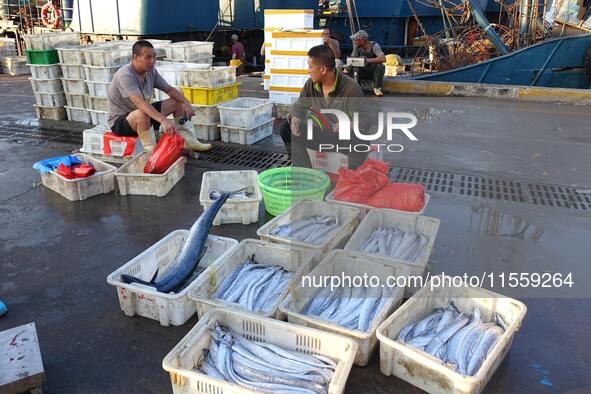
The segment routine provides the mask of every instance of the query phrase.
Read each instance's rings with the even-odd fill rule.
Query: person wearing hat
[[[237,69],[238,76],[244,72],[245,64],[245,47],[239,40],[238,35],[234,34],[231,37],[233,43],[231,49],[232,56],[232,60],[236,60],[236,59],[240,60],[241,64]]]
[[[350,36],[350,38],[353,42],[354,46],[351,57],[362,57],[366,58],[366,67],[359,70],[361,80],[373,80],[374,84],[374,94],[377,96],[383,96],[382,85],[385,72],[385,67],[383,64],[386,60],[384,52],[380,48],[379,44],[373,41],[369,41],[368,33],[364,30],[359,30],[358,32]]]

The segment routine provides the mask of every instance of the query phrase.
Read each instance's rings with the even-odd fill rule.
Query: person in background
[[[155,68],[156,57],[153,45],[149,41],[139,40],[132,46],[132,61],[118,70],[114,75],[108,89],[108,125],[113,133],[119,136],[139,137],[145,150],[151,152],[155,147],[156,143],[155,130],[159,128],[161,132],[169,133],[178,132],[185,140],[185,148],[190,150],[205,151],[212,148],[211,144],[203,144],[197,138],[191,119],[194,113],[192,105],[179,90],[170,86],[162,77]],[[171,98],[165,100],[151,103],[154,88],[161,90]],[[166,118],[170,114],[174,114],[174,120]]]
[[[324,45],[328,46],[332,51],[335,58],[335,63],[337,68],[340,69],[342,66],[341,55],[340,44],[338,40],[332,38],[330,29],[326,27],[323,31],[323,35]]]
[[[374,94],[377,96],[383,96],[382,87],[385,71],[385,67],[383,64],[386,60],[384,52],[380,48],[379,44],[373,41],[369,41],[368,33],[364,30],[359,30],[358,32],[350,36],[351,39],[354,45],[351,57],[362,57],[366,58],[366,67],[359,69],[360,80],[373,80],[374,84]]]
[[[231,37],[232,41],[232,45],[231,50],[232,55],[231,59],[236,61],[236,59],[241,61],[241,65],[237,69],[237,75],[244,73],[246,60],[245,53],[245,47],[239,40],[238,35],[234,34]]]

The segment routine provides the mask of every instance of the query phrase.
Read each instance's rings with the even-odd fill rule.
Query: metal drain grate
[[[82,145],[82,133],[79,131],[70,131],[49,129],[45,129],[35,126],[29,126],[10,123],[0,124],[0,140],[24,140],[33,143],[43,144],[44,143],[60,143],[72,145]]]
[[[391,168],[390,177],[393,181],[411,182],[423,184],[428,193],[441,193],[462,196],[469,198],[479,198],[541,205],[587,211],[591,211],[591,192],[581,191],[571,187],[533,183],[532,182],[501,179],[493,177],[468,175],[433,170],[406,168]]]
[[[278,167],[287,166],[291,164],[288,154],[272,152],[250,148],[229,146],[222,146],[216,145],[210,152],[200,153],[197,157],[194,164],[198,166],[205,166],[210,167],[213,163],[216,167],[227,168],[245,168],[261,170]]]

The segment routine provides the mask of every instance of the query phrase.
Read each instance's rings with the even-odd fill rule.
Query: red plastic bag
[[[170,134],[166,133],[161,137],[152,153],[151,153],[149,158],[144,167],[144,173],[155,174],[162,174],[181,156],[184,145],[184,141],[183,137],[176,133]]]
[[[387,176],[389,171],[389,164],[383,161],[375,160],[376,159],[367,158],[365,161],[358,169],[372,169],[381,173]]]
[[[378,208],[385,208],[394,209],[411,212],[415,212],[419,211],[424,207],[425,201],[425,192],[424,185],[420,184],[404,183],[392,183],[377,192],[366,201],[368,205]]]
[[[71,166],[72,167],[63,164],[59,164],[56,170],[58,174],[68,179],[72,179],[88,177],[95,173],[95,168],[89,164],[84,163],[82,164],[78,164]]]
[[[357,203],[364,203],[376,192],[388,184],[388,177],[384,174],[371,168],[364,168],[362,166],[355,170],[351,170],[343,168],[339,169],[339,177],[336,184],[334,192],[334,198],[338,200]]]

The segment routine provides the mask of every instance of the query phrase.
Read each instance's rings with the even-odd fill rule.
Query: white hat
[[[231,36],[231,39],[237,41],[238,39],[238,35],[234,34]]]

